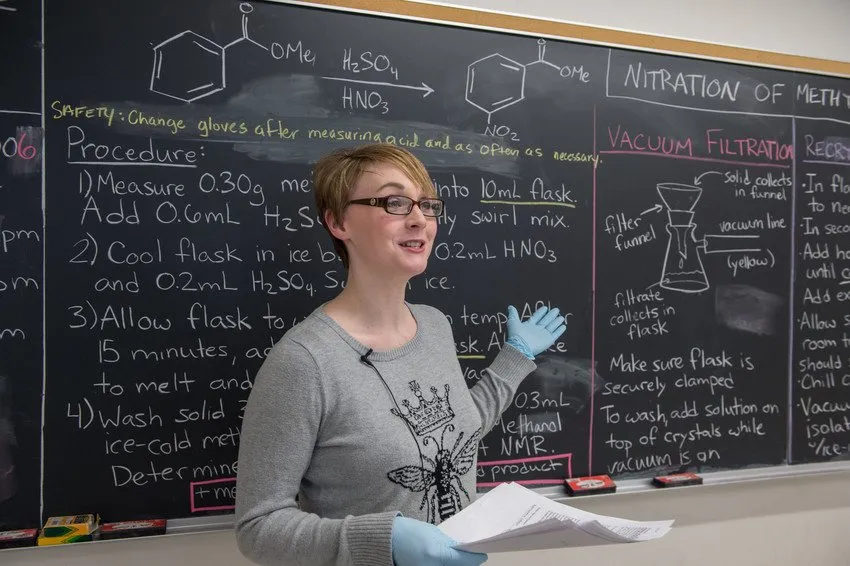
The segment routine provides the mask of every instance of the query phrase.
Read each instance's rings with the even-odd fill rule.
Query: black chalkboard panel
[[[501,419],[479,445],[479,489],[507,481],[556,486],[566,477],[596,473],[639,479],[684,466],[704,471],[846,459],[850,450],[850,379],[847,371],[850,192],[850,80],[281,3],[186,0],[179,3],[46,0],[43,98],[40,93],[38,28],[18,32],[14,44],[33,64],[13,67],[30,87],[2,104],[45,111],[44,200],[39,189],[41,158],[9,160],[0,184],[14,183],[16,193],[0,190],[4,227],[18,238],[1,258],[0,282],[21,276],[38,284],[4,296],[0,327],[21,328],[28,340],[3,351],[1,361],[15,388],[10,406],[25,483],[0,512],[6,522],[33,522],[32,517],[95,511],[107,520],[149,516],[188,517],[232,511],[242,408],[267,351],[284,332],[341,289],[345,273],[313,211],[310,172],[316,158],[337,147],[379,140],[404,145],[423,158],[447,207],[427,274],[412,281],[407,298],[443,309],[454,327],[458,359],[471,386],[503,342],[509,302],[527,316],[540,304],[556,304],[568,314],[569,330],[538,362]],[[4,137],[30,132],[40,148],[39,115],[1,115]]]
[[[819,120],[794,120],[797,150],[796,185],[796,278],[794,319],[791,327],[795,335],[791,385],[793,393],[792,419],[795,424],[791,441],[792,461],[828,461],[846,457],[850,448],[850,331],[850,188],[850,133],[847,123],[850,114],[846,83],[842,92],[842,81],[825,81],[802,85],[807,107],[837,106],[843,104],[844,112],[831,114],[842,117],[844,122],[830,119],[830,113],[818,112]]]
[[[43,372],[43,295],[42,260],[43,238],[42,205],[41,55],[40,37],[41,13],[39,2],[4,2],[0,6],[0,61],[15,63],[2,66],[4,86],[0,93],[0,530],[24,524],[36,524],[39,518],[40,475],[41,403]]]

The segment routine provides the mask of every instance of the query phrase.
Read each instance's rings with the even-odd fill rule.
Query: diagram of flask
[[[657,190],[666,208],[668,221],[666,228],[668,240],[660,284],[661,288],[688,293],[700,292],[710,288],[701,257],[701,242],[696,239],[695,233],[696,225],[693,221],[694,209],[702,194],[702,188],[676,183],[661,183],[657,185]]]
[[[710,286],[703,263],[703,255],[716,254],[760,253],[765,251],[772,257],[770,250],[763,250],[755,246],[759,236],[751,234],[706,234],[698,238],[695,232],[697,225],[694,221],[695,209],[704,190],[698,186],[669,182],[657,184],[657,191],[666,208],[668,241],[659,285],[664,289],[686,293],[697,293],[707,290]]]

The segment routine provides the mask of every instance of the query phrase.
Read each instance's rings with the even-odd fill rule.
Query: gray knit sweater
[[[400,348],[370,353],[365,364],[361,358],[369,349],[353,338],[319,308],[285,334],[273,348],[258,373],[245,410],[240,441],[236,505],[237,542],[242,553],[256,563],[314,566],[392,566],[390,536],[394,518],[398,514],[438,524],[474,500],[478,441],[490,430],[510,403],[520,382],[537,366],[509,345],[503,348],[475,386],[468,389],[458,361],[451,328],[445,315],[431,306],[408,304],[417,323],[416,337]]]

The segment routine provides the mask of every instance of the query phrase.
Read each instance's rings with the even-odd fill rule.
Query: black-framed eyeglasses
[[[406,215],[411,212],[414,204],[418,205],[424,216],[437,217],[442,215],[445,206],[443,200],[434,198],[427,198],[416,201],[408,197],[401,195],[390,195],[392,196],[357,199],[349,201],[348,204],[359,204],[384,208],[387,213],[398,215]]]

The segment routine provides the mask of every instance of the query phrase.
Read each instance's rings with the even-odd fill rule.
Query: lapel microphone
[[[371,366],[372,365],[368,357],[373,351],[371,347],[366,353],[360,356],[360,359],[361,363]]]

